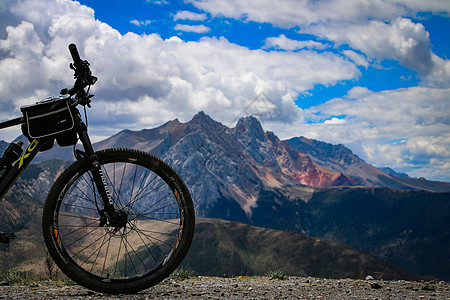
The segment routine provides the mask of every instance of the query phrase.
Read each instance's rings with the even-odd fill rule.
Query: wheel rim
[[[157,174],[134,162],[125,161],[106,163],[102,164],[102,169],[109,191],[118,210],[126,216],[126,222],[121,227],[100,226],[101,216],[98,211],[103,209],[99,196],[88,172],[80,172],[70,180],[63,190],[57,202],[57,209],[58,213],[54,218],[53,226],[58,247],[70,259],[87,272],[104,279],[111,280],[121,280],[132,279],[152,274],[167,262],[179,246],[183,230],[183,207],[174,183],[170,181],[166,182]]]

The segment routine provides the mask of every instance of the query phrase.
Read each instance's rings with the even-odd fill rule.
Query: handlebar
[[[80,56],[79,55],[76,45],[72,43],[72,44],[68,45],[70,46],[68,47],[74,62],[76,65],[80,64],[81,60]]]
[[[84,89],[87,87],[95,84],[97,80],[97,77],[93,76],[89,66],[89,61],[81,59],[75,44],[70,44],[68,47],[73,60],[73,64],[70,64],[70,68],[75,71],[74,76],[76,80],[74,86],[70,89],[64,89],[59,92],[63,95],[69,94],[69,96],[76,95],[76,104],[88,105],[90,108],[90,98],[94,95],[89,95]]]

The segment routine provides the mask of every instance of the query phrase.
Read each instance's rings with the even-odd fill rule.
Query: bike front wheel
[[[109,293],[133,293],[150,287],[160,282],[176,269],[186,255],[193,237],[195,220],[193,203],[189,192],[184,183],[174,170],[158,158],[144,152],[130,149],[106,149],[96,153],[106,184],[107,189],[113,199],[116,210],[126,215],[126,225],[119,228],[105,224],[105,215],[102,203],[91,173],[91,164],[87,158],[75,162],[62,173],[50,190],[43,210],[43,232],[46,245],[53,260],[66,275],[77,283],[92,290]]]

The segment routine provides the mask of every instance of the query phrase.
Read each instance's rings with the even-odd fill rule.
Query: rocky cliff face
[[[253,117],[240,119],[235,128],[229,128],[213,120],[201,111],[189,122],[185,124],[179,123],[176,119],[156,129],[137,132],[124,131],[96,145],[101,148],[126,145],[130,145],[155,154],[163,159],[179,172],[192,192],[194,197],[197,201],[197,207],[201,216],[211,216],[213,207],[222,201],[234,202],[236,209],[240,209],[249,217],[252,213],[252,209],[257,206],[257,201],[260,191],[270,189],[299,184],[323,187],[342,185],[353,185],[358,182],[352,178],[330,168],[323,167],[311,160],[309,156],[294,150],[287,142],[282,142],[273,132],[264,132],[259,122]]]
[[[302,137],[295,137],[287,141],[295,151],[307,154],[314,162],[322,166],[347,175],[352,178],[351,184],[348,182],[344,182],[340,185],[337,181],[334,186],[343,185],[380,186],[386,186],[404,189],[414,189],[413,187],[409,187],[397,181],[395,177],[391,177],[392,173],[388,174],[377,168],[367,163],[354,154],[353,154],[351,150],[342,145],[335,145]]]

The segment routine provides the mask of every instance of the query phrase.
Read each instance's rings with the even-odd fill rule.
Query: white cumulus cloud
[[[206,14],[201,14],[189,11],[179,11],[175,14],[174,18],[175,22],[177,20],[184,20],[199,21],[203,21],[207,18]]]
[[[306,41],[295,40],[287,38],[284,34],[279,35],[281,36],[275,37],[270,37],[266,39],[265,43],[264,48],[270,48],[287,50],[312,49],[324,49],[328,47],[328,46],[322,43],[310,40]]]
[[[350,50],[344,50],[343,53],[346,56],[357,65],[365,67],[367,69],[369,66],[369,62],[366,57],[354,51]]]
[[[134,19],[129,22],[137,26],[146,26],[151,24],[151,20],[143,20],[139,21],[139,20]]]
[[[399,18],[390,24],[380,21],[371,21],[367,24],[343,24],[335,26],[329,26],[329,24],[321,24],[312,26],[309,32],[313,32],[334,41],[339,44],[348,44],[354,49],[360,50],[369,57],[380,60],[385,59],[392,59],[397,60],[406,67],[419,72],[425,75],[429,74],[433,68],[431,46],[429,36],[423,25],[414,23],[409,19]]]
[[[178,24],[175,26],[175,30],[183,31],[187,32],[204,33],[209,32],[211,29],[208,27],[204,25],[190,25],[182,24]]]

